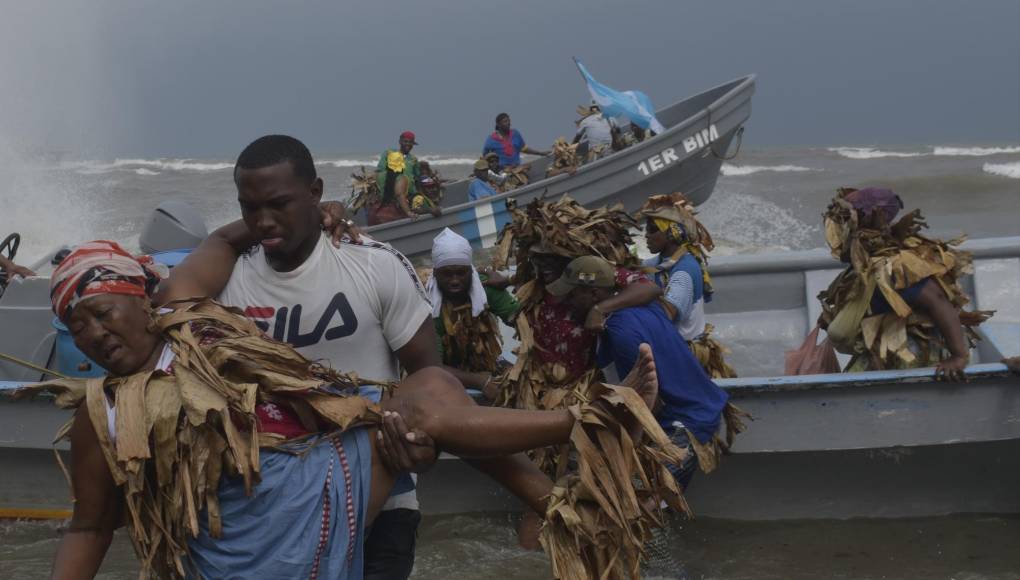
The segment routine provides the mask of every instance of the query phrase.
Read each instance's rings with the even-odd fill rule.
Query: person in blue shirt
[[[495,131],[486,138],[482,152],[483,157],[493,151],[499,156],[500,168],[510,167],[520,165],[520,152],[543,156],[550,155],[549,151],[536,150],[528,147],[519,131],[511,127],[510,116],[506,113],[500,113],[496,118]]]
[[[488,180],[489,166],[488,162],[484,159],[480,159],[475,162],[473,176],[468,188],[468,200],[473,201],[492,196],[497,195],[498,192],[492,187]]]
[[[743,428],[737,419],[738,410],[728,403],[728,395],[709,378],[669,319],[660,303],[654,302],[647,305],[620,309],[608,316],[599,339],[597,354],[598,365],[603,368],[615,367],[617,376],[626,377],[638,359],[639,346],[643,343],[650,344],[655,362],[659,386],[659,401],[652,410],[659,423],[678,446],[688,450],[688,457],[683,464],[668,466],[679,485],[686,489],[699,465],[706,473],[713,470],[729,444],[717,436],[724,416],[727,420],[727,439]],[[565,298],[572,308],[572,317],[583,322],[593,307],[616,291],[615,270],[609,262],[597,256],[584,256],[571,261],[560,278],[545,287],[551,294]]]

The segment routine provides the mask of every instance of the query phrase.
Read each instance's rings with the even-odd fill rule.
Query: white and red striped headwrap
[[[119,294],[149,297],[155,290],[161,277],[154,267],[154,262],[150,256],[134,257],[114,241],[98,240],[77,246],[56,268],[51,277],[50,294],[53,311],[62,321],[66,321],[74,307],[83,299],[100,294]]]

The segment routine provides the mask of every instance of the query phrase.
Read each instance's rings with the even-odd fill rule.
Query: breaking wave
[[[929,151],[889,151],[865,147],[835,147],[826,149],[849,159],[870,159],[891,157],[896,158],[902,158],[919,157],[932,155],[937,156],[985,156],[1020,153],[1020,146],[1000,147],[971,147],[935,146]]]
[[[160,172],[144,168],[139,168],[134,171],[137,175],[150,176],[159,175]]]
[[[766,166],[746,165],[742,166],[727,164],[723,164],[721,168],[721,174],[725,176],[744,176],[762,172],[797,172],[816,171],[811,168],[788,164],[772,166]]]
[[[911,157],[919,157],[925,155],[925,153],[917,152],[909,152],[885,151],[872,148],[860,147],[835,147],[827,149],[849,159],[870,159],[890,157],[900,157],[904,158]]]
[[[935,156],[985,156],[1003,154],[1011,154],[1020,153],[1020,147],[935,147],[933,153]]]
[[[1020,179],[1020,162],[998,164],[986,163],[983,166],[983,171],[989,173],[1016,179]]]
[[[203,162],[191,159],[116,159],[111,163],[96,161],[79,161],[62,163],[61,168],[72,170],[78,173],[88,175],[100,174],[118,171],[131,171],[141,175],[153,175],[160,171],[185,171],[202,172],[219,171],[233,168],[233,163],[219,162]],[[141,173],[143,168],[152,173]]]

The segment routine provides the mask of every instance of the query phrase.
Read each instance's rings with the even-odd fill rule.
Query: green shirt
[[[519,306],[518,302],[508,290],[484,286],[488,305],[486,309],[509,326],[514,326],[514,322]],[[434,319],[434,326],[439,339],[437,342],[441,357],[444,363],[454,367],[456,361],[448,362],[444,351],[442,338],[447,334],[441,316]]]
[[[408,177],[409,181],[408,192],[408,200],[412,199],[415,193],[417,184],[421,176],[419,163],[416,157],[409,153],[404,155],[405,163],[405,167],[402,174]],[[395,150],[387,149],[381,155],[377,165],[377,174],[380,173],[384,176],[387,169],[387,157],[390,152]],[[380,183],[380,190],[384,186]],[[386,181],[383,176],[383,183]]]

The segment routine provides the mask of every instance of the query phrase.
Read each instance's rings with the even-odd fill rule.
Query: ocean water
[[[815,248],[824,244],[820,217],[837,187],[879,185],[898,191],[909,209],[921,208],[935,236],[954,236],[965,233],[974,238],[1020,235],[1020,147],[1015,144],[944,144],[895,147],[833,146],[746,149],[724,165],[714,195],[698,210],[717,243],[716,255]],[[676,542],[676,556],[686,563],[690,578],[748,579],[891,578],[1020,579],[1020,517],[968,515],[917,519],[747,523],[702,518],[685,524]],[[211,230],[239,217],[229,159],[37,159],[0,146],[0,238],[15,230],[24,236],[18,262],[30,264],[58,246],[96,238],[114,239],[133,249],[146,218],[161,200],[178,199],[195,206]],[[423,524],[414,578],[549,578],[548,562],[542,554],[517,550],[510,515],[429,516]],[[42,578],[47,576],[62,524],[47,522],[0,522],[0,578]],[[376,154],[335,155],[327,152],[318,156],[318,168],[326,184],[326,199],[341,199],[348,196],[350,175],[360,166],[373,167]],[[99,578],[136,578],[137,566],[127,537],[118,535]],[[467,177],[474,154],[417,151],[447,178]]]
[[[888,186],[901,195],[908,209],[921,208],[935,235],[952,236],[964,233],[977,238],[1020,234],[1016,210],[1020,195],[1020,146],[1010,144],[957,145],[941,144],[880,149],[871,147],[849,146],[744,149],[737,158],[723,165],[714,195],[698,209],[717,243],[716,255],[819,247],[824,244],[820,217],[838,186]],[[231,171],[233,159],[182,159],[38,160],[0,147],[0,236],[16,230],[23,236],[22,261],[27,263],[43,257],[54,247],[87,239],[108,238],[134,248],[145,219],[161,200],[182,199],[200,211],[210,230],[239,217]],[[361,166],[372,167],[377,157],[370,153],[346,155],[319,154],[317,164],[326,185],[326,200],[347,198],[351,173]],[[464,178],[470,174],[471,153],[437,154],[416,150],[448,179]]]

